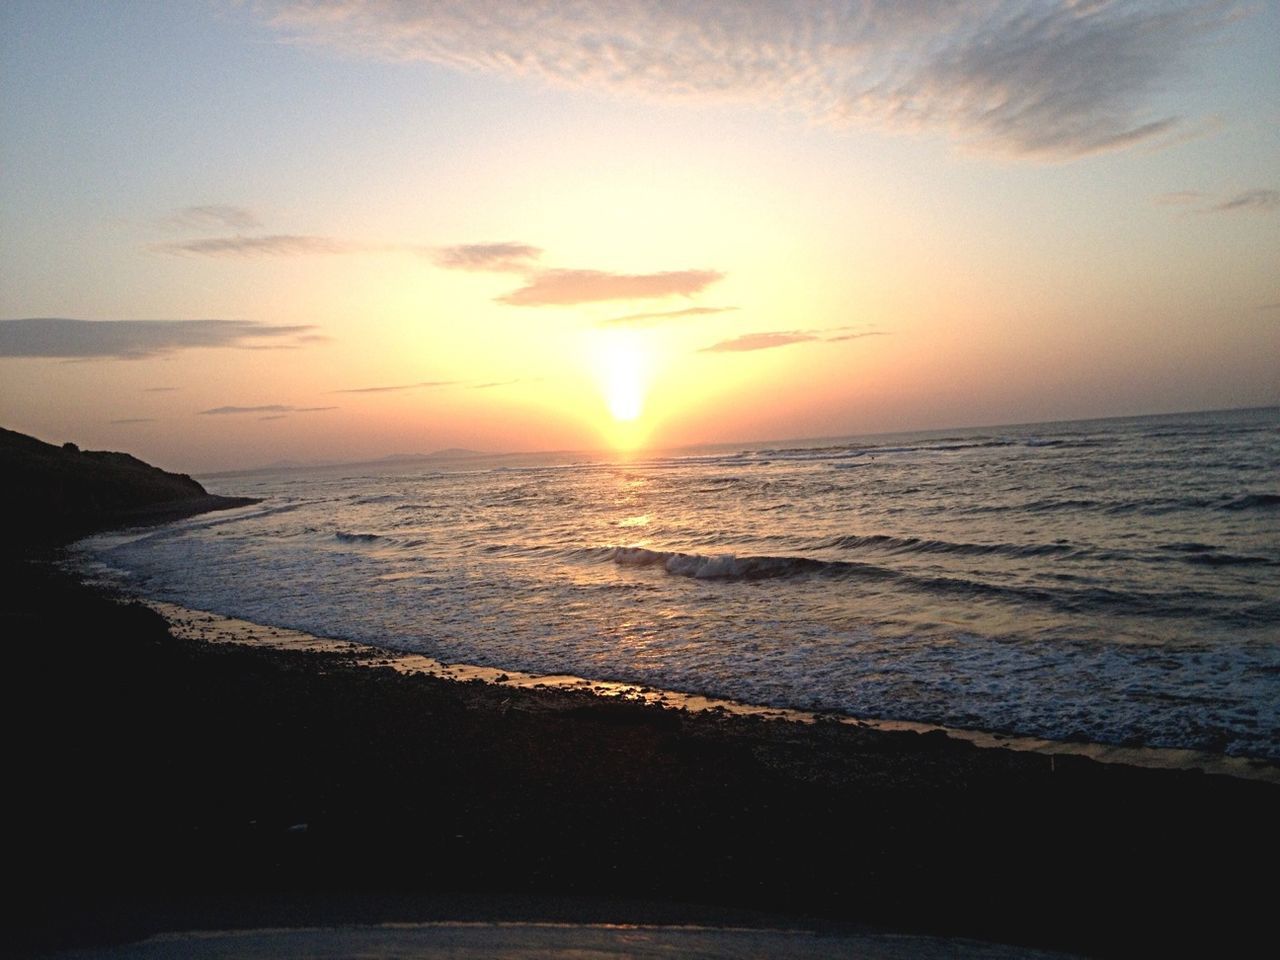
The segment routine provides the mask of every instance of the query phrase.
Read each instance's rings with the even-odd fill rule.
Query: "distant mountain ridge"
[[[19,432],[0,428],[0,517],[8,547],[63,543],[100,530],[121,526],[148,525],[208,511],[246,505],[257,502],[251,498],[223,497],[209,494],[202,485],[187,475],[166,472],[124,452],[84,451],[71,442],[58,447]]]

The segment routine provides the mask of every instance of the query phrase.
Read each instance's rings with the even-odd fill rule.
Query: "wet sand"
[[[424,655],[386,649],[356,642],[314,636],[303,631],[274,627],[160,601],[143,600],[144,604],[164,617],[173,636],[213,643],[228,643],[268,649],[326,653],[344,657],[356,665],[385,666],[405,675],[422,674],[466,683],[477,681],[514,688],[553,691],[589,692],[601,698],[698,713],[716,712],[809,724],[828,722],[887,732],[938,733],[982,748],[1000,748],[1049,756],[1070,755],[1111,763],[1158,769],[1187,770],[1259,780],[1280,785],[1280,765],[1260,759],[1215,754],[1194,750],[1057,741],[904,721],[849,717],[845,715],[747,704],[731,700],[616,681],[594,680],[567,674],[544,675],[480,665],[448,663]]]
[[[1273,783],[1185,770],[1153,769],[974,743],[944,734],[660,702],[646,695],[609,698],[581,683],[499,682],[395,669],[357,651],[223,642],[170,628],[153,609],[118,603],[49,568],[10,560],[2,573],[13,594],[2,615],[9,659],[4,681],[11,809],[4,822],[10,872],[21,884],[7,936],[13,951],[132,940],[168,931],[450,920],[690,923],[878,929],[1113,955],[1231,951],[1249,935],[1270,935],[1271,893],[1245,878],[1277,859],[1280,788]]]

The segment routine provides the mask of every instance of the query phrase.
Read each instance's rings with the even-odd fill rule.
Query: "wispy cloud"
[[[1195,207],[1194,214],[1202,214],[1254,212],[1267,213],[1280,210],[1280,191],[1268,188],[1252,188],[1240,192],[1216,202],[1212,194],[1194,190],[1174,191],[1158,195],[1153,198],[1156,204],[1164,206]]]
[[[743,352],[775,348],[802,342],[814,341],[820,339],[815,334],[804,331],[777,331],[746,334],[732,339],[721,341],[704,348],[699,352]]]
[[[1247,211],[1264,212],[1270,212],[1280,209],[1280,191],[1260,188],[1244,191],[1234,196],[1213,207],[1214,211],[1231,212]]]
[[[698,102],[748,102],[800,113],[821,124],[873,124],[896,130],[934,129],[1008,153],[1067,158],[1137,143],[1172,131],[1180,118],[1151,113],[1157,94],[1188,68],[1197,44],[1241,14],[1239,5],[1211,0],[1166,3],[1046,0],[1031,3],[874,0],[852,3],[756,0],[714,5],[696,0],[601,0],[585,5],[546,0],[265,0],[255,8],[288,39],[361,55],[396,60],[421,60],[452,67],[628,96]]]
[[[213,204],[207,205],[189,206],[174,212],[162,221],[165,226],[193,229],[219,229],[250,230],[262,226],[255,214],[245,208],[229,205]]]
[[[93,359],[97,358],[138,359],[158,356],[195,348],[251,348],[261,345],[259,341],[290,339],[305,335],[314,328],[309,325],[273,325],[241,320],[210,319],[188,320],[109,320],[93,321],[63,318],[25,318],[0,321],[0,357]]]
[[[593,302],[658,298],[676,295],[691,296],[724,277],[720,271],[695,269],[644,274],[624,274],[585,269],[551,269],[530,275],[525,286],[495,299],[500,302],[521,306],[572,305]]]
[[[330,392],[336,393],[353,394],[396,392],[418,389],[426,389],[459,385],[461,381],[423,381],[407,384],[371,386],[367,387],[338,389]]]
[[[291,413],[299,413],[318,412],[339,409],[335,406],[298,407],[290,405],[271,404],[254,406],[223,406],[199,411],[199,415],[231,415],[262,414],[283,415]]]
[[[179,388],[171,386],[160,386],[145,388],[143,392],[156,393],[176,392]]]
[[[376,248],[330,237],[286,234],[272,234],[200,238],[154,245],[152,249],[161,252],[183,255],[250,258],[257,257],[328,255],[361,252]]]
[[[294,410],[292,406],[274,404],[276,405],[242,406],[223,406],[199,411],[199,415],[234,415],[260,413],[286,413]]]
[[[848,341],[871,337],[885,336],[889,334],[883,331],[863,331],[819,338],[827,342],[839,342]]]
[[[663,323],[687,317],[709,315],[737,310],[736,305],[726,307],[692,307],[679,310],[637,313],[605,319],[599,322],[599,326],[624,326],[628,325],[643,326]]]
[[[475,383],[469,385],[471,389],[490,389],[500,387],[513,385],[524,382],[521,378],[498,381],[494,381]]]
[[[119,425],[131,425],[157,422],[156,418],[123,418],[119,419],[113,419],[109,421],[110,424]]]
[[[493,242],[440,247],[433,252],[432,259],[439,266],[445,269],[497,272],[525,272],[531,270],[542,253],[541,249],[527,244],[512,242]]]
[[[364,241],[330,236],[295,234],[237,234],[227,236],[203,237],[153,244],[150,249],[157,252],[188,256],[227,258],[251,258],[325,256],[361,254],[410,254],[427,258],[443,269],[472,271],[529,273],[535,271],[542,249],[531,245],[515,242],[485,243],[440,246],[394,241]]]
[[[707,347],[701,348],[700,352],[732,353],[770,349],[808,342],[841,342],[870,337],[887,335],[881,331],[860,331],[844,333],[837,331],[853,329],[846,327],[828,331],[803,330],[773,331],[747,334],[727,340],[720,341]]]

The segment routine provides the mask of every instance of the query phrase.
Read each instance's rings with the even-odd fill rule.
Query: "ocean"
[[[258,505],[151,529],[95,536],[74,548],[80,566],[132,594],[272,625],[429,655],[442,661],[625,682],[764,705],[1069,741],[1189,749],[1280,761],[1280,408],[967,429],[815,441],[744,444],[614,460],[602,455],[466,456],[220,475],[204,480],[212,492],[263,498]]]

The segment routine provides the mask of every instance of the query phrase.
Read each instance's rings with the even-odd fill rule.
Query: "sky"
[[[489,451],[621,450],[1280,404],[1280,3],[1081,1],[565,2],[327,0],[151,3],[6,0],[0,7],[0,424],[53,441],[129,451],[168,468],[196,472],[292,461],[359,459],[460,447]]]

